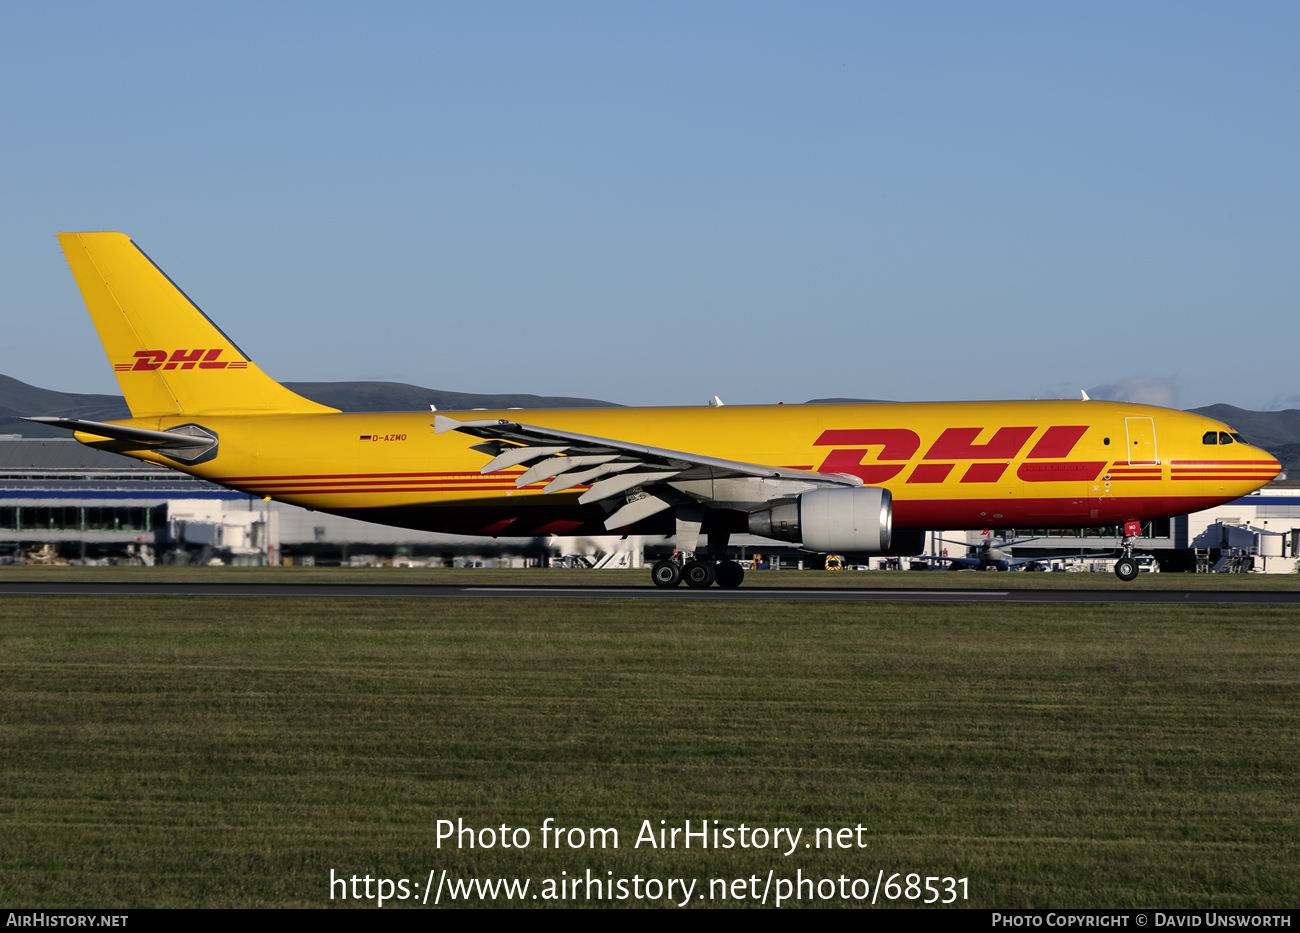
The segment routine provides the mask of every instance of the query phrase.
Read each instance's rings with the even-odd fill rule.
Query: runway
[[[845,602],[1001,603],[1243,605],[1300,605],[1300,591],[1236,591],[1033,589],[997,590],[976,589],[790,588],[752,586],[735,589],[708,589],[601,586],[485,586],[437,584],[206,583],[94,582],[0,582],[0,596],[195,597],[373,599],[401,598],[432,599],[539,599],[636,600]]]

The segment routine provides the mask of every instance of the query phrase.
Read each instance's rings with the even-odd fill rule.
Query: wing
[[[729,460],[498,419],[461,421],[439,414],[433,424],[436,433],[458,431],[487,441],[472,448],[493,458],[480,471],[485,474],[525,466],[515,485],[520,488],[549,479],[542,493],[551,494],[586,486],[578,498],[580,504],[599,503],[610,513],[604,525],[611,530],[629,525],[674,505],[711,498],[718,505],[716,494],[700,495],[701,488],[716,489],[720,481],[734,481],[723,488],[754,486],[761,490],[765,483],[804,489],[817,486],[861,486],[861,478],[846,474],[830,474]]]

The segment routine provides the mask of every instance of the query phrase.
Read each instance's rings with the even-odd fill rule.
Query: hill
[[[479,394],[452,392],[399,383],[375,382],[313,382],[309,383],[285,383],[286,387],[314,401],[349,412],[380,411],[428,411],[431,403],[441,410],[574,408],[585,407],[621,407],[616,403],[593,399],[542,396],[527,394]],[[129,410],[122,396],[66,393],[36,387],[0,374],[0,434],[20,434],[26,437],[68,437],[68,431],[19,420],[22,416],[43,415],[82,418],[101,421],[130,418]]]
[[[16,433],[31,437],[68,437],[69,432],[18,420],[21,416],[40,415],[86,418],[92,420],[108,420],[130,418],[130,413],[122,396],[66,393],[35,387],[0,374],[0,433]]]
[[[292,391],[317,402],[349,412],[400,411],[428,410],[431,403],[441,410],[462,411],[476,409],[506,409],[591,408],[622,407],[615,403],[601,400],[567,397],[549,397],[527,394],[486,395],[435,390],[407,384],[384,382],[289,382],[283,384]]]

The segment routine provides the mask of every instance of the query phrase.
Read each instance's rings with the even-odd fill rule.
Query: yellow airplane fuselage
[[[1184,514],[1244,496],[1276,476],[1280,465],[1271,455],[1246,443],[1205,444],[1206,434],[1223,435],[1229,426],[1199,415],[1156,407],[1099,401],[969,402],[479,411],[458,416],[515,421],[728,459],[860,476],[864,484],[887,487],[893,496],[894,528],[1078,527],[1119,524]],[[410,527],[458,534],[603,534],[603,510],[576,502],[584,487],[543,496],[544,481],[516,490],[517,469],[482,475],[488,456],[471,448],[477,439],[456,433],[434,434],[431,412],[161,417],[120,422],[161,430],[195,422],[221,437],[217,457],[184,470],[232,488],[318,510]],[[123,450],[134,457],[177,466],[162,454]],[[661,531],[662,518],[636,531]]]

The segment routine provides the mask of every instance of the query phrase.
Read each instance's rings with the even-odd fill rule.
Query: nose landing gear
[[[1117,576],[1121,581],[1130,582],[1139,576],[1139,566],[1133,556],[1134,542],[1137,535],[1128,533],[1141,527],[1135,522],[1126,523],[1126,533],[1123,539],[1122,548],[1122,557],[1116,562],[1114,570]]]

